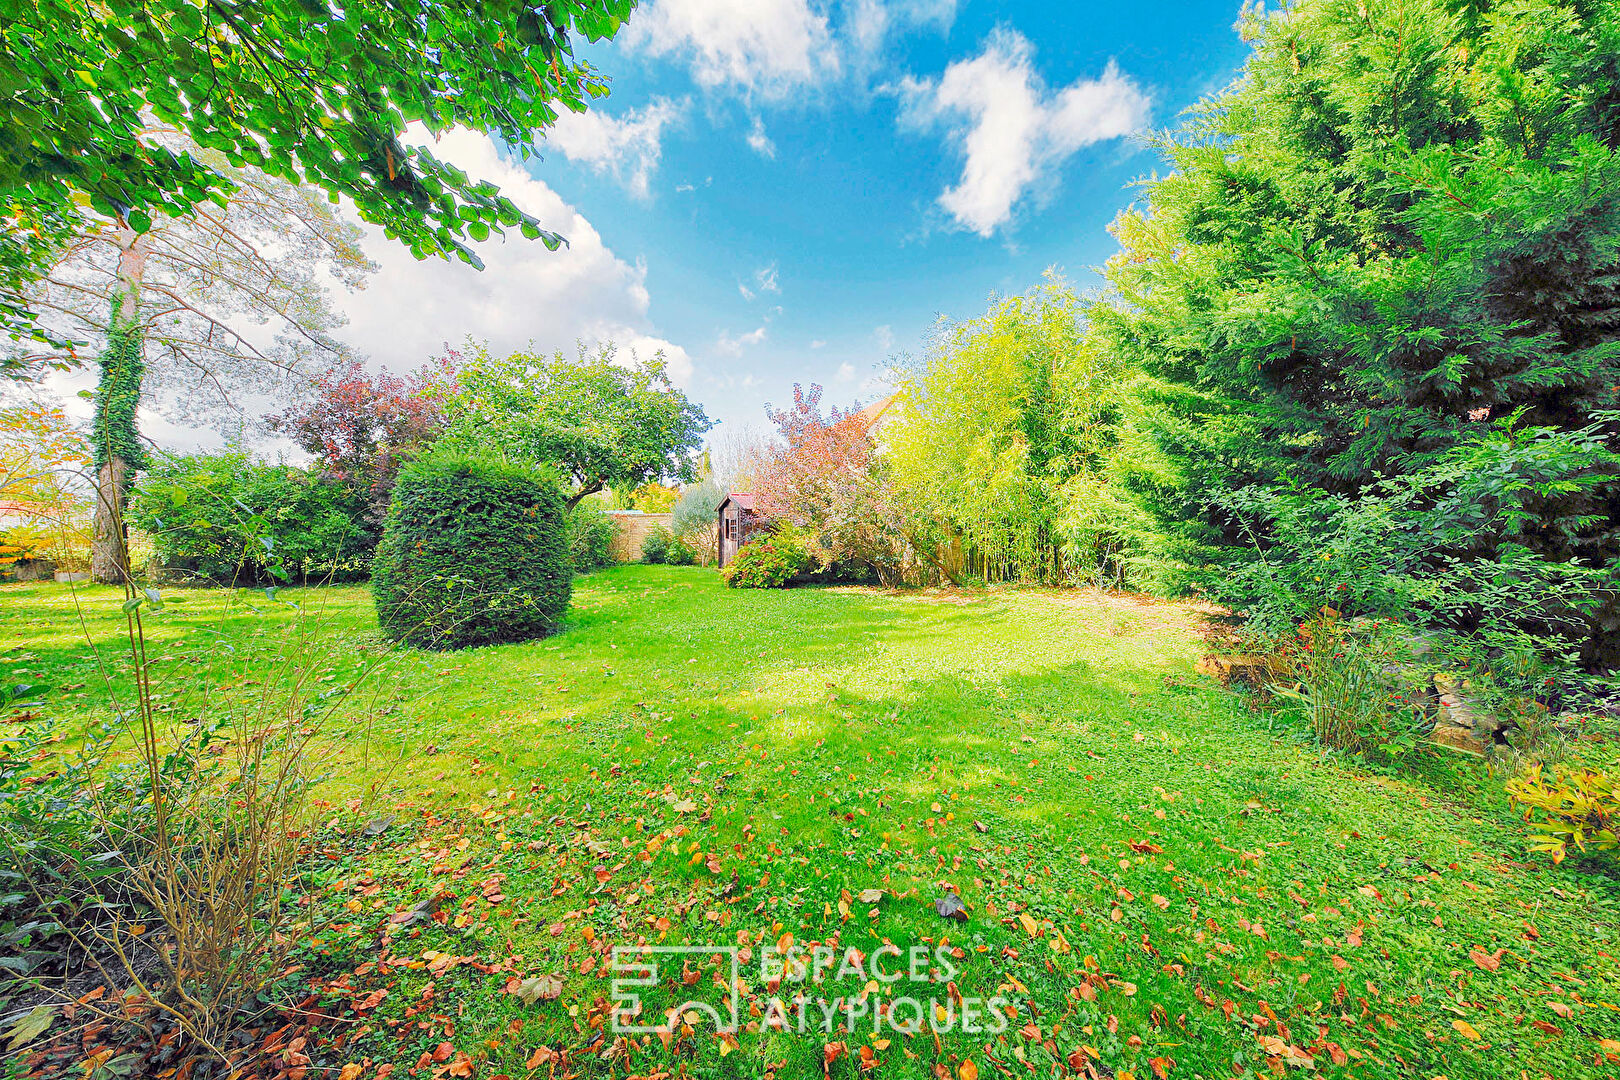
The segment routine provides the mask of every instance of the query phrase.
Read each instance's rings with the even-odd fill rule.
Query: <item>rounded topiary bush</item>
[[[555,632],[561,625],[571,597],[572,570],[565,500],[555,484],[530,470],[500,462],[474,458],[432,457],[406,467],[399,475],[373,565],[372,587],[382,631],[391,639],[424,648],[450,649],[531,639]]]

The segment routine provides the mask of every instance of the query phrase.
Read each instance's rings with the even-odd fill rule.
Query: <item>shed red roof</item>
[[[752,493],[738,493],[734,492],[727,495],[725,499],[733,502],[742,509],[756,509],[756,496]]]

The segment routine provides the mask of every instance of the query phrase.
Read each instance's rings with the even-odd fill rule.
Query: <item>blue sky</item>
[[[506,349],[530,340],[546,350],[607,336],[642,353],[664,347],[688,392],[728,425],[762,426],[762,404],[787,401],[794,381],[824,383],[832,400],[868,399],[878,392],[872,380],[893,353],[918,352],[936,317],[971,318],[993,292],[1023,292],[1053,265],[1086,288],[1114,247],[1105,226],[1132,197],[1130,184],[1160,164],[1140,136],[1234,78],[1246,51],[1233,28],[1238,8],[1229,1],[1156,5],[998,0],[646,0],[616,41],[582,50],[612,80],[613,92],[586,116],[567,118],[520,167],[476,135],[449,136],[439,152],[495,181],[573,243],[561,256],[518,241],[494,242],[483,275],[458,266],[416,265],[375,236],[368,245],[383,267],[367,292],[338,299],[351,316],[350,341],[396,371],[468,333]]]

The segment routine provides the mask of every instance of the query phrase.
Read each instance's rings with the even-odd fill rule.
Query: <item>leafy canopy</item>
[[[669,380],[663,355],[624,363],[610,342],[591,355],[582,348],[576,359],[519,352],[497,359],[482,344],[452,358],[460,367],[458,392],[450,403],[445,446],[469,451],[484,450],[514,460],[559,467],[571,481],[570,507],[586,496],[609,488],[632,489],[663,479],[696,480],[694,455],[713,422]]]
[[[0,317],[6,330],[30,334],[29,317],[15,290],[45,261],[83,207],[144,232],[156,211],[179,217],[202,202],[220,202],[231,182],[196,156],[148,137],[153,124],[181,131],[202,149],[295,183],[310,183],[352,200],[359,213],[421,256],[452,254],[480,266],[466,242],[512,226],[554,248],[563,241],[486,183],[474,181],[423,146],[402,141],[410,124],[433,136],[457,126],[490,132],[527,157],[536,131],[550,126],[563,108],[580,111],[607,91],[603,78],[573,55],[574,34],[592,41],[613,36],[636,0],[462,0],[446,4],[412,0],[104,0],[14,0],[0,20],[0,206],[9,223],[0,240]]]

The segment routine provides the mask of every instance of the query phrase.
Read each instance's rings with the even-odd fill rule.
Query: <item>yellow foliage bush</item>
[[[1587,850],[1613,851],[1620,848],[1616,830],[1620,825],[1620,794],[1615,777],[1603,771],[1556,767],[1549,780],[1540,764],[1535,764],[1505,786],[1514,803],[1525,807],[1525,815],[1534,830],[1530,843],[1530,849],[1551,854],[1555,862],[1562,862],[1572,846],[1583,853]]]

